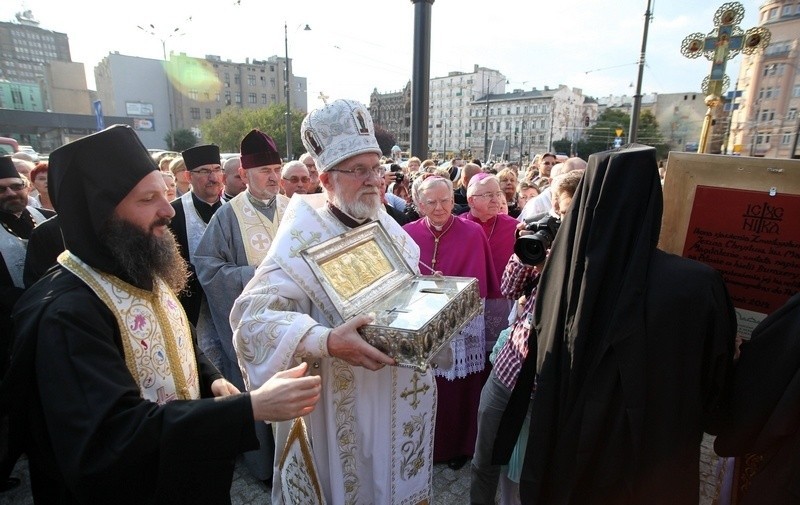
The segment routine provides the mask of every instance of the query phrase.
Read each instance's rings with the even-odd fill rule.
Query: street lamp
[[[173,37],[183,35],[183,33],[179,33],[181,27],[176,27],[170,31],[163,37],[159,35],[157,29],[153,24],[149,24],[149,29],[138,25],[137,28],[154,37],[161,42],[164,65],[165,80],[167,88],[167,98],[169,113],[169,136],[170,142],[169,149],[174,149],[174,132],[173,109],[172,87],[170,83],[167,68],[167,64],[166,41]],[[191,16],[186,21],[191,21]]]
[[[290,64],[288,52],[288,29],[286,20],[284,24],[285,38],[285,81],[284,83],[286,99],[286,156],[287,160],[292,160],[291,120],[290,97]],[[304,31],[310,31],[311,29],[307,23],[304,28]]]

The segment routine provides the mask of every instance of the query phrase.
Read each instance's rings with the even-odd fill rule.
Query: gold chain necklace
[[[426,216],[425,219],[425,223],[427,228],[433,237],[434,239],[434,248],[431,263],[431,269],[435,271],[437,260],[438,248],[440,240],[449,230],[452,226],[455,221],[455,217],[451,215],[450,217],[449,224],[440,232],[438,236],[434,231],[430,223],[430,219]]]

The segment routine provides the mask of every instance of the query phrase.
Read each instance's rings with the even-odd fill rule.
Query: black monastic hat
[[[221,161],[219,147],[210,143],[209,145],[201,145],[190,148],[181,153],[187,168],[190,171],[204,165],[220,165]]]
[[[20,175],[17,170],[14,164],[11,156],[2,156],[0,159],[0,179],[9,178],[20,178]]]
[[[49,157],[49,178],[48,191],[53,204],[57,209],[66,247],[88,264],[106,271],[113,271],[114,265],[109,253],[99,238],[99,234],[117,206],[140,181],[151,172],[159,170],[132,127],[125,125],[114,125],[104,130],[67,144],[53,151]]]

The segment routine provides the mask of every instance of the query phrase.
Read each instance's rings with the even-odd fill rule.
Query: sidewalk
[[[444,464],[434,465],[434,497],[432,505],[458,505],[469,503],[469,463],[458,471],[453,471]],[[241,464],[237,464],[231,489],[231,497],[233,505],[262,504],[270,504],[270,489],[260,482],[251,477]],[[22,460],[17,465],[12,475],[23,480],[22,484],[14,490],[0,495],[0,505],[33,505],[33,500],[30,493],[27,460]]]

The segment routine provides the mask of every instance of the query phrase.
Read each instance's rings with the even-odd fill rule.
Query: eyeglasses
[[[383,178],[386,172],[385,168],[381,166],[373,168],[363,167],[364,166],[349,170],[339,169],[332,169],[328,171],[335,172],[339,172],[348,174],[356,176],[359,179],[365,181],[372,177]]]
[[[288,181],[293,184],[296,184],[300,182],[306,184],[310,182],[310,177],[306,176],[298,177],[300,176],[293,176],[288,178],[284,177],[282,178],[287,181]]]
[[[481,198],[486,200],[489,201],[493,199],[498,199],[503,198],[504,194],[501,190],[496,192],[490,192],[482,194],[477,194],[471,195],[477,198]]]
[[[12,191],[17,192],[22,190],[27,186],[23,183],[13,183],[6,186],[2,185],[0,185],[0,193],[5,193],[7,189],[11,189]]]
[[[452,200],[450,197],[445,199],[435,200],[423,200],[421,203],[428,207],[435,209],[437,205],[441,205],[442,208],[446,208],[451,204]]]
[[[197,175],[206,176],[208,176],[212,174],[217,175],[221,174],[224,171],[220,168],[213,169],[201,168],[203,169],[191,170],[190,169],[190,173]]]

